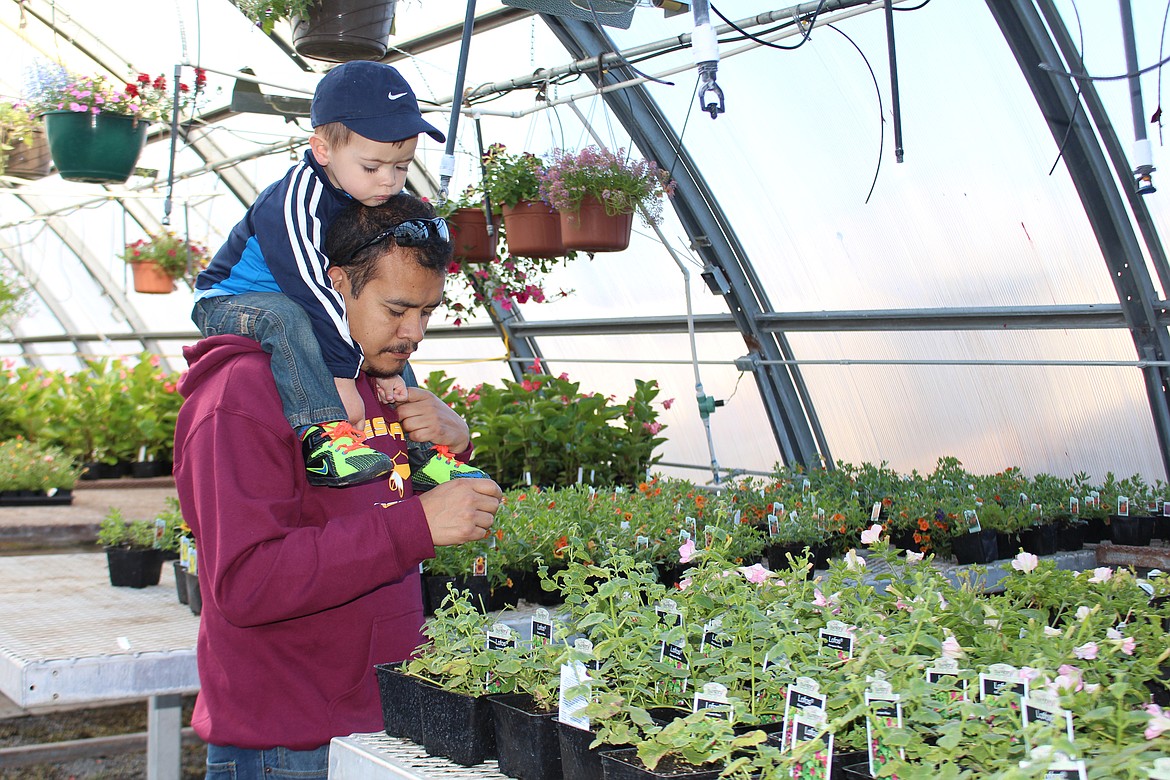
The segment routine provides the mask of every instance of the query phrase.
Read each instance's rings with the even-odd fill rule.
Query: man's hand
[[[365,405],[357,389],[356,380],[335,377],[335,384],[349,421],[358,432],[365,428]]]
[[[401,425],[411,440],[418,442],[427,442],[448,447],[452,453],[464,452],[470,445],[470,433],[466,422],[453,410],[440,399],[428,390],[413,387],[407,389],[407,400],[398,403],[396,409]]]
[[[487,537],[503,496],[502,490],[494,481],[487,479],[456,479],[439,485],[420,495],[434,546],[452,545],[481,540]]]

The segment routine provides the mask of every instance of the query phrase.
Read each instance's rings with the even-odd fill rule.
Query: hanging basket
[[[22,141],[13,144],[13,148],[8,152],[4,173],[9,176],[30,180],[42,179],[50,173],[52,162],[46,135],[43,128],[38,128]],[[0,141],[6,140],[0,137]]]
[[[592,196],[587,196],[582,200],[580,210],[575,213],[561,213],[560,220],[561,235],[565,248],[590,252],[605,252],[622,251],[628,247],[632,231],[633,214],[608,215],[602,201]]]
[[[508,249],[511,255],[534,258],[554,258],[564,256],[566,252],[561,236],[561,225],[560,213],[548,204],[540,201],[521,201],[515,206],[503,206],[503,221]]]
[[[136,292],[148,294],[169,294],[175,290],[174,279],[159,267],[157,263],[150,261],[130,263],[133,272],[134,288]]]
[[[110,113],[93,114],[64,111],[56,111],[43,114],[52,160],[64,180],[94,183],[124,183],[132,173],[145,143],[148,122]]]
[[[333,62],[344,62],[354,60],[378,60],[386,54],[388,41],[393,25],[397,0],[320,0],[307,18],[295,17],[293,21],[292,41],[297,54],[309,58]]]
[[[461,208],[452,213],[447,219],[450,228],[454,250],[454,259],[466,263],[486,263],[496,259],[496,254],[494,244],[487,231],[487,219],[482,209],[474,208]]]

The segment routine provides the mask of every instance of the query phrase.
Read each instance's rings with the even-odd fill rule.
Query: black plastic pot
[[[1148,547],[1153,537],[1154,521],[1153,516],[1134,516],[1110,515],[1110,539],[1116,545]]]
[[[658,575],[658,579],[661,584],[669,589],[674,589],[684,577],[685,571],[690,567],[686,564],[676,564],[656,563],[655,567]]]
[[[698,767],[690,767],[672,764],[669,757],[662,759],[654,771],[647,769],[637,757],[636,747],[602,752],[601,758],[604,780],[645,780],[649,778],[670,778],[674,780],[712,780],[718,777],[723,768],[719,765],[705,765]]]
[[[559,780],[563,777],[560,746],[555,712],[539,713],[531,711],[534,703],[530,695],[522,694],[503,694],[491,697],[490,702],[493,712],[499,770],[505,775],[523,780]]]
[[[427,600],[432,611],[439,609],[448,593],[447,585],[450,583],[455,590],[469,593],[471,602],[482,614],[490,611],[490,587],[486,576],[454,577],[438,575],[430,575],[424,578],[424,585],[427,590]]]
[[[297,17],[293,20],[292,40],[297,53],[303,57],[336,62],[355,60],[377,60],[384,56],[394,19],[397,0],[320,0],[305,18]]]
[[[171,474],[171,463],[162,461],[135,461],[130,463],[129,468],[129,473],[131,477],[138,478],[149,478],[165,476]]]
[[[158,585],[161,577],[162,561],[161,550],[150,549],[106,548],[108,566],[111,585],[117,587],[129,587],[139,589],[149,586]]]
[[[592,731],[577,728],[558,722],[558,738],[560,750],[562,771],[564,780],[595,780],[603,775],[601,755],[605,751],[618,749],[629,746],[604,746],[597,748],[589,748],[597,735]]]
[[[172,562],[174,574],[176,593],[179,603],[186,605],[189,603],[186,570],[181,566],[178,560]]]
[[[764,550],[765,563],[768,569],[772,571],[788,570],[789,566],[787,555],[791,554],[794,559],[804,555],[806,550],[806,545],[795,543],[779,543],[770,545]],[[810,552],[810,564],[812,556]]]
[[[951,539],[952,550],[959,564],[983,564],[990,563],[998,559],[999,553],[997,537],[997,532],[990,530],[984,530],[979,532],[962,534]]]
[[[1014,558],[1018,553],[1021,546],[1019,534],[1015,533],[1003,533],[1001,532],[996,534],[997,542],[997,559],[1003,559]]]
[[[407,675],[401,671],[402,662],[375,665],[375,671],[378,684],[385,731],[388,736],[402,738],[421,744],[423,740],[422,715],[419,703],[418,687],[431,685],[417,678]]]
[[[427,686],[415,690],[420,711],[426,715],[422,719],[423,746],[428,754],[442,756],[460,765],[471,766],[496,757],[495,729],[488,697],[477,697]]]
[[[838,766],[835,761],[833,769],[833,776],[842,780],[871,780],[872,776],[869,771],[868,758],[864,757],[859,761]]]
[[[490,592],[487,607],[488,611],[492,612],[496,612],[509,607],[513,608],[517,606],[520,598],[520,590],[513,581],[512,586],[506,583],[494,588],[490,588]]]
[[[201,614],[202,604],[201,591],[199,581],[197,575],[193,574],[188,570],[183,573],[187,583],[188,599],[188,605],[191,612],[197,616]]]
[[[129,463],[121,461],[111,464],[99,461],[85,463],[79,479],[86,480],[117,479],[126,476],[129,470]]]
[[[1057,549],[1063,551],[1078,551],[1082,549],[1085,541],[1086,523],[1078,519],[1067,518],[1057,521]]]
[[[1098,543],[1106,540],[1110,538],[1110,529],[1104,518],[1094,517],[1088,519],[1085,528],[1085,543]]]
[[[1023,549],[1027,552],[1040,556],[1051,556],[1057,552],[1057,528],[1055,524],[1050,522],[1033,526],[1020,532],[1020,542]]]

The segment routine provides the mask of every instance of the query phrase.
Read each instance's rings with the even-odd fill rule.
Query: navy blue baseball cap
[[[344,63],[331,70],[318,82],[311,105],[311,123],[314,128],[328,123],[339,122],[357,134],[377,142],[396,142],[425,133],[437,141],[445,142],[445,135],[423,119],[413,90],[394,67],[378,62],[359,60]]]

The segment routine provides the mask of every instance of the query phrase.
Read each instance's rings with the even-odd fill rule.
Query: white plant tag
[[[1036,690],[1023,697],[1021,712],[1022,723],[1025,728],[1031,723],[1043,723],[1055,729],[1063,730],[1065,735],[1070,742],[1074,742],[1074,735],[1072,713],[1059,706],[1059,698],[1048,691]],[[1029,749],[1036,747],[1030,744]]]
[[[1006,664],[994,664],[989,667],[988,671],[979,675],[979,699],[983,700],[991,696],[997,696],[1007,693],[1025,697],[1029,694],[1027,680],[1022,677],[1020,670],[1013,666]]]
[[[561,665],[558,710],[558,719],[561,723],[587,731],[590,727],[589,718],[579,713],[588,705],[590,689],[588,684],[591,680],[583,663],[578,661]]]
[[[545,645],[551,644],[554,638],[554,627],[549,613],[547,609],[541,607],[536,610],[531,620],[531,635],[533,643]]]
[[[694,694],[692,705],[692,712],[705,711],[708,716],[734,721],[734,710],[728,698],[726,687],[719,683],[705,683],[701,689]]]
[[[848,626],[840,621],[832,620],[827,623],[825,628],[820,629],[819,634],[821,642],[820,650],[827,650],[835,654],[840,658],[847,659],[852,657],[854,650],[854,638]]]
[[[796,714],[803,711],[807,708],[820,708],[823,712],[826,702],[826,696],[819,691],[819,684],[811,678],[805,677],[798,677],[794,684],[788,687],[785,700],[782,735],[782,752],[793,744],[792,733]]]
[[[902,728],[903,724],[900,694],[894,693],[889,682],[882,679],[875,679],[865,694],[865,700],[869,711],[866,718],[867,748],[870,775],[876,777],[879,769],[896,756],[901,760],[906,756],[901,748],[896,749],[882,742],[881,736],[874,724],[880,721],[886,727]]]

